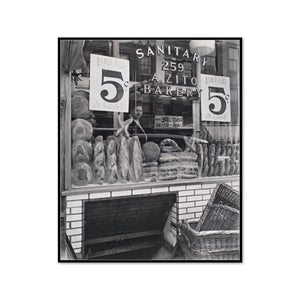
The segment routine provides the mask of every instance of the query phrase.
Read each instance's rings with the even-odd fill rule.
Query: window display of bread
[[[87,121],[83,119],[74,119],[76,120],[72,121],[71,126],[72,140],[74,141],[79,140],[83,140],[90,141],[93,133],[93,129],[91,124]]]
[[[90,162],[92,157],[93,152],[91,144],[89,142],[82,140],[77,140],[72,143],[72,160],[73,164],[77,163],[78,162]]]
[[[121,183],[130,182],[151,182],[172,180],[179,179],[191,179],[201,177],[223,176],[239,174],[239,144],[234,144],[215,141],[208,144],[204,141],[200,141],[196,139],[184,137],[186,146],[184,152],[173,139],[164,139],[158,144],[152,141],[146,142],[141,146],[138,136],[130,137],[129,138],[122,134],[118,136],[108,136],[105,142],[102,136],[97,136],[92,146],[89,140],[91,140],[90,131],[90,125],[86,120],[78,119],[71,123],[76,136],[72,143],[72,161],[73,167],[72,174],[72,184],[81,186],[87,184],[84,182],[101,184],[105,182],[112,184],[117,182]],[[87,163],[84,165],[78,165],[78,163]]]
[[[84,162],[80,162],[73,165],[73,166],[71,178],[72,184],[76,185],[77,186],[83,186],[88,184],[92,182],[93,178],[93,174],[91,166],[88,163]]]

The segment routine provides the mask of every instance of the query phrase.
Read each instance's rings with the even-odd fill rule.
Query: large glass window
[[[204,160],[204,176],[220,176],[235,175],[239,174],[240,166],[240,130],[239,125],[240,115],[239,82],[239,41],[224,40],[216,41],[216,47],[213,54],[204,58],[209,62],[209,57],[211,57],[211,63],[207,63],[207,67],[201,72],[204,74],[213,75],[217,74],[219,76],[229,78],[230,82],[230,96],[227,101],[227,104],[230,108],[230,120],[226,122],[210,121],[201,120],[201,137],[208,140],[207,151],[205,151]]]
[[[202,93],[199,87],[200,74],[197,74],[197,60],[193,59],[194,55],[189,48],[190,40],[166,40],[159,44],[159,50],[155,41],[146,41],[130,40],[126,41],[98,40],[85,40],[83,52],[87,67],[72,72],[71,127],[71,162],[72,184],[74,188],[90,185],[124,184],[132,182],[149,182],[192,179],[204,177],[239,175],[239,131],[240,109],[239,72],[239,41],[217,40],[213,52],[199,58],[201,74],[211,76],[207,94]],[[89,109],[90,93],[90,54],[97,54],[105,56],[121,58],[130,61],[129,76],[129,112],[94,110]],[[204,116],[201,106],[205,98],[211,111],[221,111],[223,102],[229,108],[229,119],[225,121],[221,119],[209,120]],[[228,96],[219,85],[214,86],[218,81],[222,82],[222,78],[230,78],[230,83]],[[110,73],[111,88],[119,86],[113,82],[123,83],[120,78],[116,81],[115,73]],[[141,59],[137,54],[137,49],[144,55]]]

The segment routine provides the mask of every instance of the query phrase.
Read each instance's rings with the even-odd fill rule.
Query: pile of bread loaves
[[[141,147],[140,142],[138,137],[127,138],[123,134],[118,137],[114,136],[110,136],[104,141],[102,136],[97,136],[92,143],[93,128],[89,122],[83,119],[75,119],[72,123],[72,184],[78,186],[83,186],[92,183],[101,184],[105,182],[109,183],[126,182],[130,181],[135,182],[143,181],[150,182],[161,180],[187,179],[196,178],[200,175],[203,163],[203,152],[201,144],[196,144],[196,153],[187,148],[183,151],[174,140],[168,139],[163,139],[159,145],[153,142],[146,142]]]
[[[202,177],[221,176],[239,174],[239,145],[230,143],[220,142],[215,143],[211,142],[208,145],[203,143],[203,160]]]
[[[73,120],[71,125],[72,143],[72,183],[77,186],[82,186],[92,183],[101,184],[105,182],[109,183],[126,182],[137,182],[141,181],[154,182],[159,180],[190,179],[199,177],[214,176],[219,176],[239,174],[239,145],[230,143],[215,143],[211,142],[208,144],[185,137],[184,138],[187,147],[183,150],[173,139],[165,139],[161,141],[159,145],[153,142],[147,142],[141,145],[138,137],[127,137],[123,135],[117,136],[110,136],[104,141],[102,136],[98,136],[93,140],[93,129],[91,123],[84,119],[80,118]]]
[[[199,173],[198,157],[197,153],[193,152],[183,151],[174,140],[170,139],[164,139],[159,145],[161,153],[159,159],[159,174],[158,176],[159,180],[171,180],[183,178],[189,179],[198,177]]]
[[[76,119],[71,123],[72,145],[72,183],[79,186],[86,185],[92,182],[93,178],[93,173],[91,165],[93,154],[93,148],[91,142],[92,135],[93,131],[91,124],[87,121],[83,119]]]
[[[132,181],[137,182],[143,180],[143,154],[138,137],[128,138],[122,135],[120,137],[110,136],[104,141],[102,136],[97,136],[92,144],[92,137],[93,129],[90,123],[83,119],[76,119],[71,123],[72,139],[72,184],[79,186],[83,186],[92,183],[101,184],[105,182],[112,184],[112,183]]]

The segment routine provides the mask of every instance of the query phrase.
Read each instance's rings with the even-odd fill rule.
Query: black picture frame
[[[201,263],[217,263],[221,262],[228,263],[239,263],[243,262],[243,41],[242,37],[196,37],[174,37],[170,38],[166,37],[140,37],[113,37],[109,38],[85,37],[59,37],[58,40],[58,262],[66,263],[77,263],[79,262],[84,263],[107,262],[147,262],[156,263],[160,262],[169,263],[181,263],[179,262],[188,263],[194,262]],[[65,221],[65,217],[62,211],[62,189],[63,191],[61,176],[62,161],[61,152],[61,132],[64,130],[60,121],[61,115],[60,111],[63,104],[60,102],[60,87],[61,89],[60,72],[61,59],[60,52],[60,42],[64,40],[99,40],[140,40],[138,39],[146,40],[195,40],[193,39],[202,40],[238,40],[240,46],[239,75],[240,104],[239,109],[240,121],[239,125],[240,145],[240,173],[239,177],[240,195],[240,259],[238,260],[179,260],[150,260],[136,259],[132,260],[124,259],[99,259],[95,260],[77,259],[61,259],[61,255],[62,243],[66,236],[65,232],[61,232],[62,225]],[[72,248],[70,249],[71,255],[75,255]],[[69,241],[65,242],[70,246]]]

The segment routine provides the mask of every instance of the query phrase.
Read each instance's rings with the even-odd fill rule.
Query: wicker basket
[[[203,211],[204,218],[198,222],[196,229],[198,231],[224,230],[239,230],[240,224],[239,219],[240,221],[240,215],[239,211],[233,208],[224,205],[218,204],[208,204],[205,208],[204,213]]]
[[[227,185],[222,183],[217,186],[213,193],[204,210],[196,227],[196,231],[217,230],[234,230],[239,229],[239,225],[240,215],[239,211],[240,209],[240,197],[238,192]]]
[[[229,206],[236,209],[240,210],[240,196],[238,192],[228,185],[223,183],[217,186],[211,199],[212,200],[214,204],[221,204]]]
[[[181,235],[178,239],[184,254],[187,259],[209,260],[240,260],[240,236],[239,232],[240,224],[240,200],[239,193],[227,185],[225,184],[220,184],[214,191],[198,223],[194,224],[190,224],[184,220],[178,223]]]
[[[195,230],[185,221],[181,222],[183,223],[179,223],[179,228],[181,232],[182,236],[178,238],[184,255],[186,259],[199,260],[240,260],[240,239],[239,230],[228,230],[206,231],[201,231],[199,232]]]

